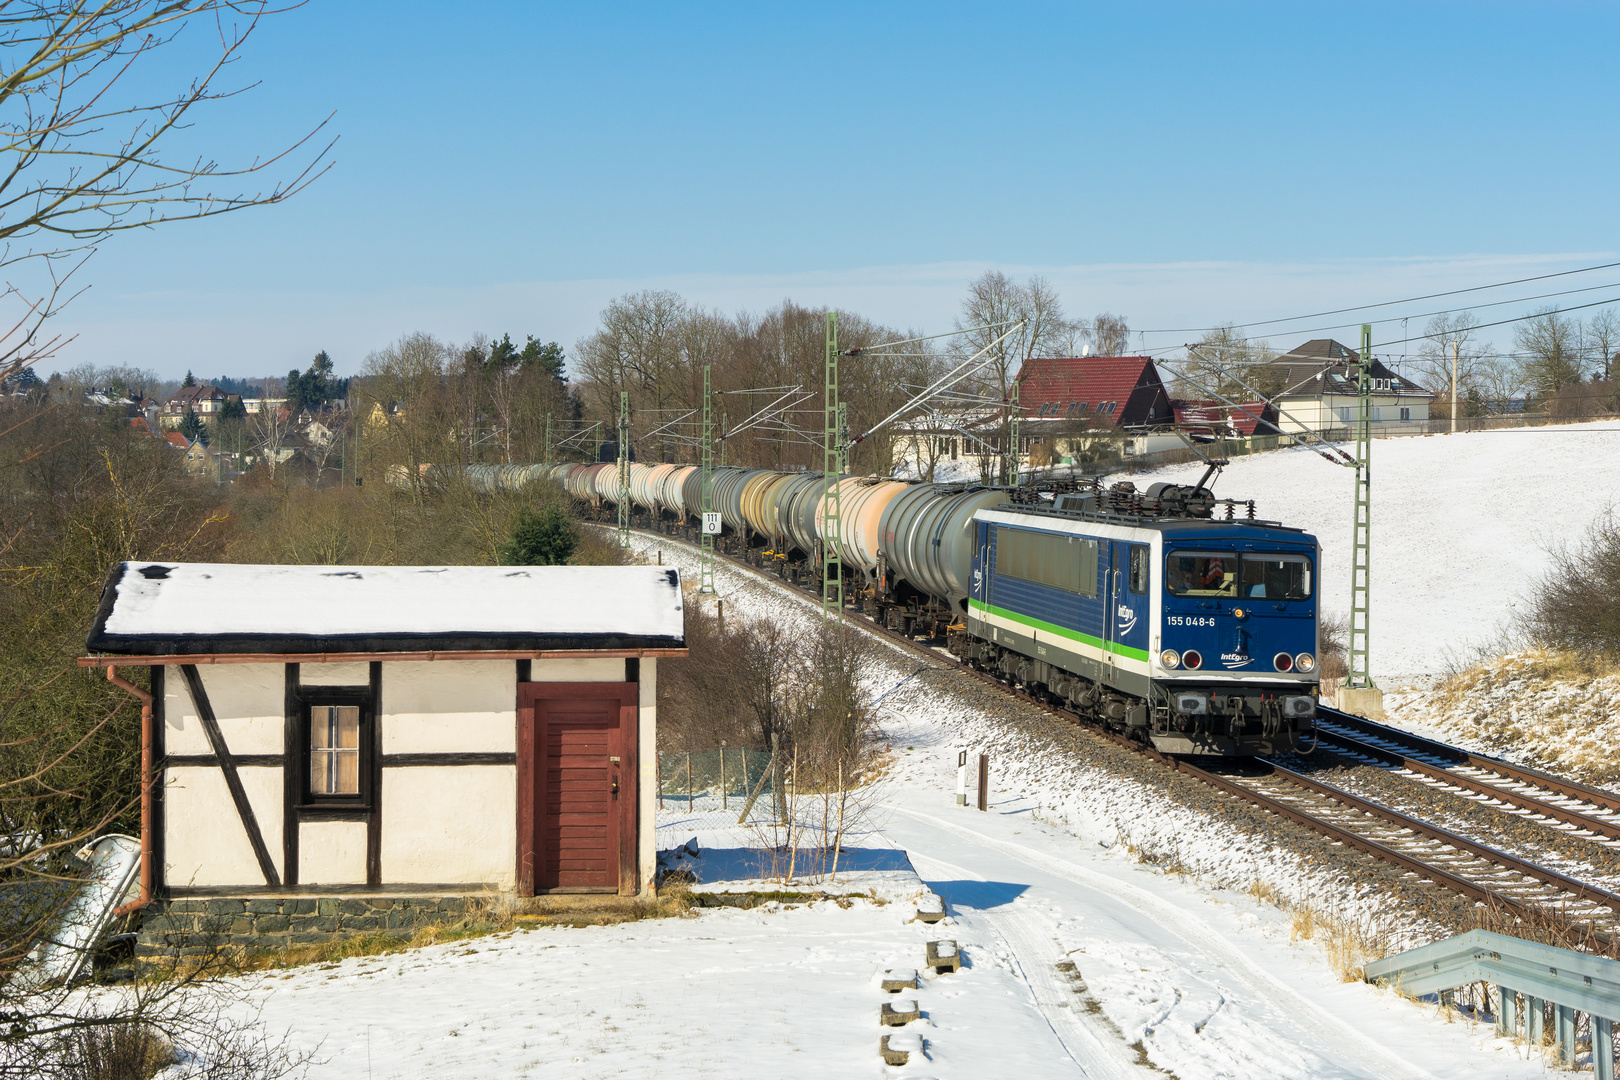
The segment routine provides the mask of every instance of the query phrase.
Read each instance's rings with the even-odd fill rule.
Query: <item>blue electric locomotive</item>
[[[1238,755],[1279,753],[1296,749],[1313,729],[1319,680],[1316,579],[1320,548],[1313,536],[1278,523],[1235,517],[1229,501],[1225,520],[1213,516],[1217,502],[1206,488],[1158,484],[1141,494],[1127,483],[1101,493],[1059,496],[1050,504],[989,506],[974,513],[977,538],[965,615],[947,639],[954,653],[1168,753]]]

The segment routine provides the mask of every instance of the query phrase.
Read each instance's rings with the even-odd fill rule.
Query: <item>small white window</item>
[[[333,706],[319,705],[310,708],[310,795],[315,797],[326,796],[360,795],[359,707],[354,706]]]

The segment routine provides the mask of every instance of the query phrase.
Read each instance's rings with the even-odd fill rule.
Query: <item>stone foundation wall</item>
[[[389,932],[405,938],[421,927],[458,921],[479,905],[477,898],[449,896],[371,896],[363,897],[316,897],[169,899],[147,910],[137,937],[136,959],[173,959],[203,955],[222,945],[254,951],[272,951],[294,946],[316,944],[373,932]]]

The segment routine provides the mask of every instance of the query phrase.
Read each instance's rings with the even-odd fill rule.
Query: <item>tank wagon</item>
[[[907,482],[871,477],[840,477],[840,552],[846,575],[845,595],[878,623],[913,637],[929,638],[978,668],[1167,753],[1233,755],[1287,753],[1313,738],[1318,689],[1317,540],[1299,529],[1255,518],[1253,504],[1213,498],[1206,477],[1194,486],[1068,483],[1068,491]],[[805,585],[819,587],[820,548],[826,527],[823,474],[734,468],[715,468],[711,499],[725,526],[720,547]],[[702,472],[693,466],[632,466],[631,502],[657,529],[694,532],[702,506]],[[555,467],[548,476],[577,497],[605,510],[619,494],[613,465]],[[545,473],[513,469],[480,477],[481,484],[528,482]]]

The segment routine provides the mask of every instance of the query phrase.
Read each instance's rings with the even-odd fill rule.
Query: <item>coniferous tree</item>
[[[521,509],[514,523],[511,537],[501,550],[500,559],[502,565],[531,565],[538,566],[565,565],[573,555],[578,543],[578,537],[564,512],[558,506],[548,506],[537,514],[527,508]]]
[[[196,386],[197,384],[193,374],[190,370],[188,370],[183,381],[182,386],[187,388]]]

